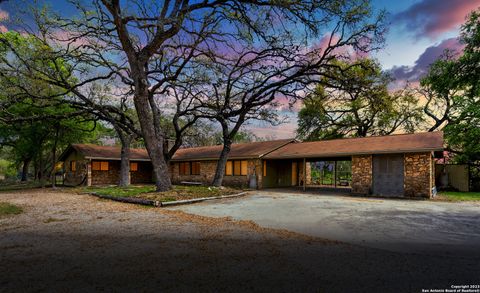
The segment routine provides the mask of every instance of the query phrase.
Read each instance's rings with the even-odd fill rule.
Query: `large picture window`
[[[225,170],[225,175],[230,176],[234,175],[235,176],[246,176],[248,173],[248,161],[246,160],[235,160],[231,161],[227,161],[226,167]]]
[[[95,171],[108,171],[109,169],[109,162],[105,161],[93,161],[92,164],[92,170]]]
[[[179,165],[179,174],[182,175],[200,175],[200,162],[180,162]]]

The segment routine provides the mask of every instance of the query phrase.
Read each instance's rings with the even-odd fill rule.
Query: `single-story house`
[[[429,198],[434,194],[435,180],[435,166],[433,158],[441,156],[443,152],[443,132],[429,132],[423,133],[327,140],[308,142],[301,142],[291,139],[247,143],[233,144],[226,166],[224,181],[224,185],[233,185],[248,186],[250,178],[255,177],[258,188],[283,187],[297,186],[303,188],[318,187],[345,188],[356,194],[386,196],[421,197]],[[117,183],[120,165],[120,148],[114,147],[74,144],[62,154],[61,159],[64,163],[66,184],[84,184],[88,185]],[[179,149],[170,162],[170,175],[173,183],[190,181],[208,184],[212,182],[218,158],[222,149],[222,145]],[[152,169],[147,152],[143,149],[132,149],[130,158],[131,162],[131,183],[143,183],[152,181]]]

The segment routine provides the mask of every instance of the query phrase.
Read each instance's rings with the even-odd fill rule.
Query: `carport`
[[[283,187],[300,186],[304,191],[310,188],[350,189],[353,194],[370,195],[386,197],[418,197],[429,198],[435,195],[433,159],[435,155],[442,155],[443,147],[443,132],[431,132],[429,133],[406,134],[377,137],[354,138],[327,140],[311,142],[297,142],[286,145],[262,157],[264,164],[263,187]]]
[[[265,160],[266,171],[263,180],[263,187],[302,187],[304,191],[309,188],[322,189],[345,189],[345,191],[351,189],[351,156],[345,157],[328,157],[293,159],[288,159],[284,160],[278,159]]]

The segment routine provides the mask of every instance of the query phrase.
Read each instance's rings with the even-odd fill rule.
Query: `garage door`
[[[373,157],[373,192],[375,195],[388,196],[403,196],[404,192],[404,158],[403,153],[399,155],[378,155]]]

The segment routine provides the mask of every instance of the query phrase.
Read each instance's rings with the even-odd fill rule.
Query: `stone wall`
[[[366,195],[371,193],[372,185],[372,155],[360,155],[358,156],[352,156],[352,193],[357,194],[362,194]]]
[[[173,184],[178,184],[183,181],[196,182],[200,182],[206,185],[210,185],[212,182],[214,177],[217,164],[217,161],[200,161],[200,175],[179,175],[179,163],[177,162],[172,163],[171,168],[171,179]],[[262,162],[259,160],[248,160],[248,176],[245,175],[241,176],[224,176],[223,183],[224,185],[229,186],[248,187],[248,178],[254,174],[256,174],[257,178],[257,184],[261,189],[263,169]]]
[[[432,177],[432,156],[430,152],[426,153],[409,153],[405,154],[404,165],[404,188],[406,197],[418,197],[431,198],[431,190],[433,186]]]
[[[96,170],[91,169],[91,179],[92,185],[113,185],[118,184],[119,180],[120,170],[120,161],[108,161],[109,163],[109,169],[108,171]]]
[[[136,171],[131,171],[130,174],[130,178],[131,184],[152,183],[153,181],[153,168],[151,163],[149,162],[140,162],[139,160],[138,165],[138,170]]]

